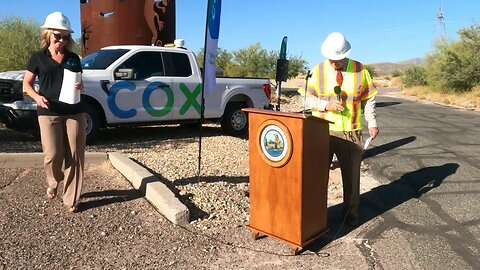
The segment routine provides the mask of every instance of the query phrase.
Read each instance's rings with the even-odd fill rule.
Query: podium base
[[[282,241],[285,242],[290,245],[290,254],[293,255],[297,255],[303,248],[328,232],[329,230],[330,229],[326,228],[314,236],[302,242],[294,242],[261,230],[253,227],[250,225],[246,225],[246,227],[250,229],[252,233],[252,239],[257,240],[263,236],[268,236]]]

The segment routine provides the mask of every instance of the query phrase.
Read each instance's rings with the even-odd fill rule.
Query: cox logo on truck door
[[[175,104],[174,93],[170,86],[160,81],[156,81],[147,85],[144,90],[141,98],[142,106],[148,114],[154,117],[162,117],[171,112]],[[138,114],[136,108],[122,109],[120,108],[117,103],[116,97],[121,90],[135,91],[137,89],[137,85],[130,81],[118,81],[110,87],[107,100],[108,106],[112,113],[119,118],[126,119],[134,117]],[[181,82],[179,85],[180,90],[186,98],[179,110],[180,115],[184,115],[191,107],[200,115],[201,106],[197,100],[197,98],[201,92],[202,88],[202,84],[197,84],[193,90],[189,89],[187,85]],[[161,108],[154,108],[150,101],[151,95],[156,91],[162,91],[166,96],[166,104]]]

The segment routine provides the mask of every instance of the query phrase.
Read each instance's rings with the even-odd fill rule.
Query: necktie
[[[340,70],[337,70],[336,79],[337,82],[339,86],[342,86],[343,80],[343,76]]]

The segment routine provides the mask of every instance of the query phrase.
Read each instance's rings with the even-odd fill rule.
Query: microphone
[[[303,113],[305,116],[306,110],[306,100],[308,84],[308,79],[312,76],[312,72],[311,74],[310,70],[307,70],[306,76],[305,79],[305,87],[304,91],[305,89],[303,104]]]
[[[341,101],[341,90],[340,86],[335,86],[334,89],[334,91],[337,96],[337,101]],[[343,112],[345,111],[341,110],[340,112],[342,115],[342,130],[345,131],[344,123]]]
[[[334,91],[337,96],[337,101],[341,101],[341,90],[340,86],[335,86],[334,89]]]

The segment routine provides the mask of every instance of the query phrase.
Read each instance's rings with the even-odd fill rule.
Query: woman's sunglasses
[[[71,34],[63,35],[59,33],[52,33],[55,39],[55,40],[59,41],[62,40],[66,41],[70,39],[71,36],[69,35]]]

